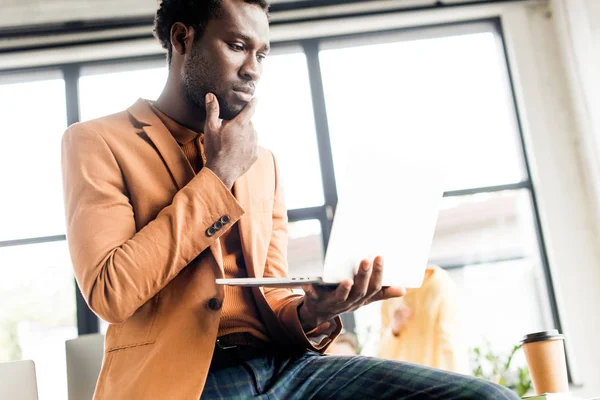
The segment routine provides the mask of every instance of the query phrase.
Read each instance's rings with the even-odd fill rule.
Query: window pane
[[[460,293],[466,342],[472,347],[480,346],[488,342],[499,351],[508,353],[524,334],[541,331],[554,328],[549,310],[544,309],[545,303],[540,301],[546,294],[542,272],[529,259],[516,260],[475,265],[449,270],[451,277],[457,285]]]
[[[492,344],[507,350],[520,339],[524,333],[552,328],[553,323],[547,290],[536,239],[530,195],[527,190],[484,193],[470,196],[445,198],[438,220],[430,257],[432,263],[448,267],[462,294],[465,306],[465,322],[470,345],[482,344],[487,339]]]
[[[488,31],[452,36],[436,31],[436,38],[428,31],[421,32],[419,41],[414,32],[398,34],[348,42],[330,42],[320,54],[336,174],[339,180],[354,149],[373,143],[386,148],[412,147],[415,141],[425,142],[431,152],[441,151],[447,159],[449,175],[446,190],[514,183],[525,179],[521,150],[511,94],[499,36],[486,25]]]
[[[139,97],[151,100],[156,100],[163,88],[167,78],[167,68],[164,62],[152,62],[119,64],[104,66],[98,66],[83,68],[79,83],[80,105],[80,117],[82,121],[96,118],[122,111],[134,104]]]
[[[288,224],[289,234],[288,254],[289,270],[289,276],[294,277],[321,276],[324,258],[323,241],[320,220],[306,220],[304,221],[291,222]]]
[[[447,266],[460,266],[490,261],[529,258],[538,258],[538,250],[533,221],[533,213],[528,189],[512,191],[505,191],[493,193],[481,193],[467,196],[445,197],[442,202],[430,255],[431,262]]]
[[[65,234],[64,221],[60,157],[62,135],[66,128],[65,86],[60,72],[45,72],[38,75],[7,76],[0,81],[0,108],[2,112],[3,133],[0,137],[0,166],[2,170],[2,179],[3,193],[0,203],[0,241]]]
[[[529,192],[524,190],[445,198],[438,220],[430,257],[430,264],[446,267],[458,291],[459,321],[462,326],[464,342],[473,348],[489,341],[491,348],[500,353],[508,353],[525,333],[554,328],[545,279],[540,259]],[[356,311],[357,331],[365,349],[365,354],[374,355],[378,344],[381,324],[381,312],[378,304]],[[393,235],[393,227],[389,227],[383,234]]]
[[[0,261],[3,277],[0,282],[0,362],[24,359],[33,359],[36,365],[40,400],[67,399],[67,391],[65,341],[77,337],[75,294],[74,278],[65,241],[40,244],[0,248]]]
[[[262,77],[258,86],[257,95],[259,102],[254,119],[259,138],[259,144],[273,151],[279,162],[282,171],[287,207],[291,209],[310,207],[324,204],[320,165],[313,114],[312,102],[306,60],[303,53],[295,53],[280,55],[271,55],[266,60]]]

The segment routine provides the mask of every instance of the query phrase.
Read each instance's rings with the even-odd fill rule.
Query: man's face
[[[219,102],[221,113],[220,118],[230,120],[240,113],[252,97],[257,83],[262,75],[262,62],[269,50],[269,30],[267,14],[260,6],[246,3],[242,0],[223,0],[220,17],[209,21],[201,38],[195,40],[190,53],[185,59],[182,74],[183,88],[186,96],[194,105],[203,110],[205,106],[204,97],[209,92],[215,94]]]

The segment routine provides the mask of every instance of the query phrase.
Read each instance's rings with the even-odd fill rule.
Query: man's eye
[[[229,46],[235,51],[242,51],[244,50],[243,46],[234,43],[230,43]]]
[[[266,59],[266,55],[262,54],[257,54],[257,59],[261,62]]]

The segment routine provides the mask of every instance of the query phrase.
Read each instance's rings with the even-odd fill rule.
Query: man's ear
[[[176,22],[176,23],[172,25],[170,33],[171,44],[174,53],[181,55],[185,54],[191,49],[191,45],[193,41],[195,32],[193,28],[187,26],[180,22]]]

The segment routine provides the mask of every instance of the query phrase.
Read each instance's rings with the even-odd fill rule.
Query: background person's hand
[[[411,309],[403,302],[402,302],[393,310],[392,315],[391,323],[390,325],[393,336],[399,336],[402,330],[406,325],[412,315]]]
[[[257,136],[251,120],[254,115],[257,99],[253,98],[235,118],[229,121],[219,119],[220,110],[218,100],[214,94],[208,93],[205,98],[206,108],[206,119],[204,129],[204,147],[206,158],[206,167],[216,174],[227,187],[231,189],[235,180],[245,173],[253,164],[258,157]]]
[[[378,256],[371,262],[367,260],[361,260],[358,272],[354,278],[354,282],[348,279],[343,281],[334,289],[317,285],[307,285],[303,286],[305,293],[304,303],[299,309],[299,315],[303,328],[308,331],[329,321],[343,313],[353,311],[365,305],[376,301],[403,296],[406,292],[405,288],[395,287],[382,287],[383,261],[382,257]]]

